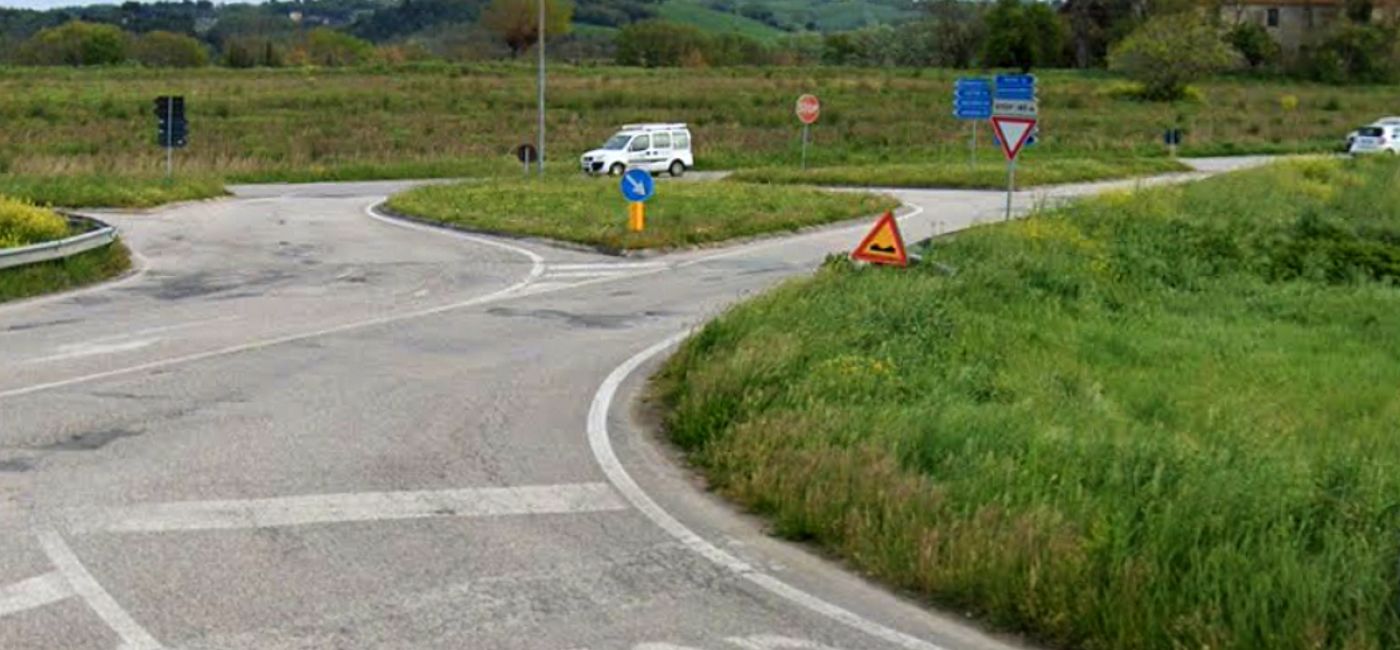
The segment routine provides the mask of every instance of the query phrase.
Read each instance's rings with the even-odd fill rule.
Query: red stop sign
[[[803,123],[809,125],[814,123],[818,120],[821,110],[821,105],[819,100],[815,95],[805,94],[798,99],[796,107],[796,115]]]

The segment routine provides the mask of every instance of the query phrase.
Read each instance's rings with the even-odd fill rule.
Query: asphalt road
[[[814,268],[827,254],[853,247],[868,224],[846,224],[793,236],[649,258],[618,259],[523,242],[465,236],[388,222],[365,210],[401,183],[242,187],[235,199],[176,207],[148,215],[107,215],[141,257],[141,274],[91,291],[0,307],[0,569],[0,649],[256,648],[454,648],[573,650],[995,649],[1018,646],[879,590],[805,550],[765,537],[760,526],[706,495],[637,421],[638,389],[672,340],[744,297]],[[911,240],[999,218],[1004,197],[992,191],[907,191],[903,227]],[[1131,182],[1059,188],[1039,198],[1080,195]],[[1242,159],[1209,163],[1212,172],[1253,162]]]

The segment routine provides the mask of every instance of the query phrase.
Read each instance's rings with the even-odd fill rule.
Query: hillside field
[[[535,79],[528,65],[495,64],[467,66],[428,65],[373,69],[192,70],[102,69],[4,69],[0,78],[0,186],[32,186],[34,178],[116,175],[136,181],[160,177],[164,158],[156,144],[151,99],[166,92],[187,96],[192,144],[175,156],[179,177],[244,181],[343,179],[508,174],[518,169],[509,155],[515,146],[534,139]],[[619,124],[641,121],[683,121],[693,125],[702,170],[797,165],[801,132],[791,110],[796,97],[805,91],[820,94],[826,108],[813,132],[813,167],[966,161],[969,126],[950,117],[951,85],[959,72],[940,70],[796,69],[644,69],[555,66],[549,84],[549,152],[558,166],[570,168],[580,153],[601,143]],[[1042,142],[1025,155],[1026,168],[1064,158],[1164,157],[1160,131],[1179,119],[1187,128],[1186,155],[1331,149],[1354,126],[1395,111],[1393,90],[1383,87],[1344,87],[1223,79],[1200,85],[1202,101],[1175,105],[1144,103],[1122,97],[1123,82],[1099,73],[1051,72],[1042,74]],[[979,156],[985,162],[999,157],[984,125]],[[1298,98],[1297,110],[1284,110],[1286,97]]]

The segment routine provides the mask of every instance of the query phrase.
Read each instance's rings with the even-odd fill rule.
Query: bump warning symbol
[[[892,212],[886,212],[852,254],[853,259],[870,263],[899,266],[907,266],[908,260],[904,242],[896,221]]]

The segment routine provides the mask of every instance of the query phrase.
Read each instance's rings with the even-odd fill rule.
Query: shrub
[[[650,67],[677,67],[689,61],[693,62],[696,56],[702,56],[707,44],[705,35],[698,28],[656,20],[649,20],[630,25],[622,29],[617,38],[617,62],[622,65]]]
[[[1377,25],[1344,24],[1337,27],[1323,42],[1304,50],[1302,68],[1305,75],[1316,80],[1332,83],[1386,83],[1397,79],[1396,65],[1400,64],[1400,49],[1396,39],[1400,37],[1400,30],[1393,26]]]
[[[374,46],[370,42],[325,27],[315,29],[308,33],[305,48],[307,63],[331,67],[349,66],[368,61],[374,53]]]
[[[60,26],[41,30],[22,45],[18,58],[21,63],[33,65],[58,65],[81,66],[117,64],[126,60],[129,43],[129,35],[117,27],[79,21],[71,21]]]
[[[1235,48],[1251,68],[1261,68],[1278,63],[1281,51],[1278,45],[1262,26],[1256,23],[1246,22],[1236,26],[1229,31],[1226,37],[1231,46]]]
[[[1028,71],[1033,68],[1054,66],[1058,63],[1064,40],[1064,27],[1054,12],[1048,5],[1038,2],[1024,3],[1020,0],[999,0],[986,17],[986,38],[983,48],[983,65],[998,67],[1013,67]]]
[[[142,35],[133,41],[131,51],[132,58],[143,65],[150,67],[172,67],[181,68],[206,66],[208,62],[208,55],[203,45],[197,40],[191,37],[166,31],[154,31]]]
[[[1110,68],[1123,73],[1143,84],[1144,98],[1159,101],[1182,99],[1187,84],[1238,64],[1239,55],[1222,40],[1216,27],[1199,13],[1184,12],[1151,19],[1110,51]]]
[[[67,236],[69,228],[66,220],[56,213],[21,200],[0,196],[0,248],[7,248],[60,239]]]

